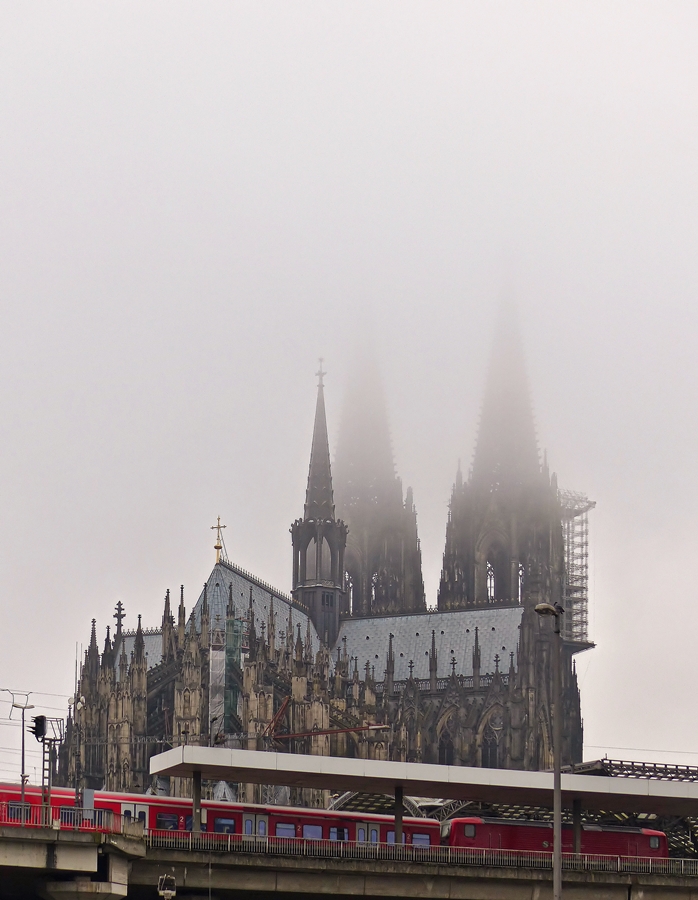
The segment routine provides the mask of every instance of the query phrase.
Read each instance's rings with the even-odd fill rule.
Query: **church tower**
[[[561,601],[564,573],[564,553],[560,506],[556,480],[540,462],[528,388],[524,358],[514,308],[505,304],[500,311],[488,374],[475,453],[469,479],[465,483],[459,467],[451,499],[438,604],[440,611],[520,604],[530,595],[543,590],[548,602]]]
[[[426,608],[421,566],[421,552],[417,531],[416,512],[410,487],[404,500],[401,480],[395,473],[386,409],[377,368],[369,358],[358,364],[344,401],[335,466],[335,478],[338,512],[347,523],[349,530],[346,559],[347,585],[347,612],[355,617],[423,612]]]
[[[335,516],[330,459],[324,396],[324,373],[321,365],[317,374],[319,379],[307,490],[303,518],[295,521],[291,527],[293,554],[293,598],[306,608],[321,640],[328,646],[334,645],[339,629],[339,618],[344,599],[344,558],[347,536],[347,526]]]

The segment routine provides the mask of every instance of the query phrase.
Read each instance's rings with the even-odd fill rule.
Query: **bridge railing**
[[[388,860],[446,865],[538,869],[552,869],[552,856],[551,852],[465,848],[442,846],[424,846],[313,840],[297,838],[265,837],[211,833],[193,833],[174,831],[151,831],[146,837],[147,845],[153,848],[227,853],[232,852],[277,856],[369,860]],[[595,871],[599,872],[672,875],[698,877],[698,859],[670,859],[579,854],[563,854],[563,869],[567,871]]]
[[[71,830],[83,832],[103,832],[120,834],[132,837],[143,837],[144,827],[142,822],[132,820],[110,810],[102,809],[85,809],[65,806],[59,807],[53,806],[49,807],[17,802],[0,802],[0,827],[51,828],[57,830]]]

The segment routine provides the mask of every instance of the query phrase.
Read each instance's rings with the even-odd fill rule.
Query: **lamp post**
[[[553,653],[553,768],[554,772],[553,827],[553,900],[561,900],[562,888],[562,812],[561,787],[562,700],[561,695],[561,639],[560,619],[565,610],[558,602],[554,604],[542,603],[535,605],[535,612],[542,617],[552,617],[554,626]]]
[[[34,705],[28,703],[28,697],[33,692],[25,692],[13,691],[9,689],[1,689],[11,694],[12,698],[11,709],[21,709],[21,806],[22,826],[25,822],[25,788],[28,777],[25,772],[25,714],[27,709],[33,709]],[[15,698],[16,693],[24,696],[24,703],[18,702]]]

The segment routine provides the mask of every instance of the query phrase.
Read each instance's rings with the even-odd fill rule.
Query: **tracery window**
[[[493,563],[489,560],[487,562],[487,573],[486,577],[487,591],[487,599],[491,602],[495,600],[495,571]]]
[[[454,751],[453,742],[450,734],[448,731],[444,731],[439,742],[439,763],[443,765],[453,765],[454,759]]]
[[[500,768],[499,757],[499,747],[497,735],[488,724],[483,734],[482,755],[482,766],[486,768]]]

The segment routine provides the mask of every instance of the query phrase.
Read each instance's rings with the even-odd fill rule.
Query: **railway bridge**
[[[37,897],[47,900],[89,898],[157,898],[160,877],[173,877],[178,897],[302,900],[302,895],[441,900],[543,900],[552,895],[551,854],[395,844],[376,845],[209,833],[200,831],[200,780],[221,779],[234,782],[303,785],[395,795],[396,832],[404,794],[517,805],[551,806],[552,774],[318,757],[183,746],[151,759],[151,772],[192,778],[194,786],[193,832],[143,832],[142,825],[115,817],[112,827],[97,829],[89,816],[77,816],[73,828],[40,819],[24,824],[0,819],[0,900]],[[698,860],[632,858],[567,854],[563,861],[565,894],[572,900],[660,900],[677,897],[698,900]],[[567,807],[690,816],[698,814],[698,782],[643,778],[612,778],[595,775],[563,774],[563,798]]]

